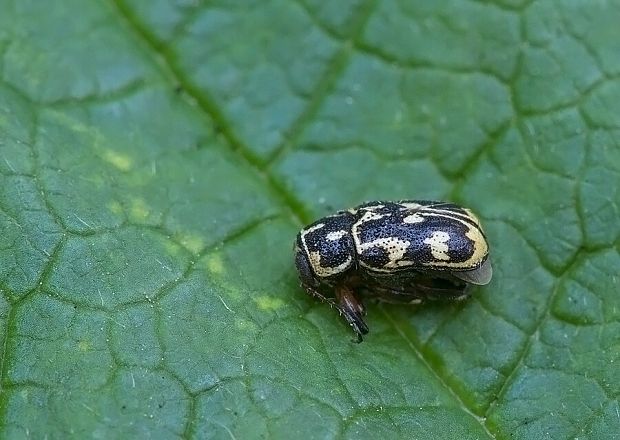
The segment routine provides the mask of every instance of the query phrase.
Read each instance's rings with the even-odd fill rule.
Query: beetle
[[[488,243],[479,220],[470,210],[449,202],[421,200],[402,200],[398,201],[373,201],[324,217],[305,227],[298,233],[295,242],[295,264],[301,285],[307,293],[335,307],[353,329],[358,343],[369,330],[363,318],[365,310],[361,297],[373,298],[390,303],[419,303],[425,300],[460,300],[469,297],[472,285],[487,285],[493,276]]]

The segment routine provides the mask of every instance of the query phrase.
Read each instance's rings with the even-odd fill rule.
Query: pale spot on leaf
[[[109,210],[113,213],[117,215],[121,215],[123,212],[123,208],[121,204],[117,201],[111,201],[107,206]]]
[[[144,200],[139,198],[136,198],[131,201],[130,210],[130,216],[132,220],[139,222],[146,220],[150,214],[150,209]]]
[[[282,307],[285,303],[279,298],[275,297],[266,295],[262,295],[254,298],[254,300],[260,310],[267,311],[274,311]]]
[[[224,270],[225,270],[224,265],[223,259],[219,253],[215,253],[206,258],[206,266],[208,271],[215,274],[219,275],[223,274]]]
[[[129,171],[132,167],[132,161],[130,157],[124,154],[109,149],[102,151],[102,158],[116,168],[122,171]]]
[[[181,244],[188,249],[191,253],[198,254],[204,247],[204,241],[201,236],[194,234],[188,233],[183,235],[180,239]]]

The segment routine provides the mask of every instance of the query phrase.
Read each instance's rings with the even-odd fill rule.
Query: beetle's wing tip
[[[485,285],[489,283],[492,277],[492,267],[491,263],[490,258],[487,258],[483,264],[476,269],[468,271],[458,272],[453,272],[453,275],[469,283],[479,285]]]

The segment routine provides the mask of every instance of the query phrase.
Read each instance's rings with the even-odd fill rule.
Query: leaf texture
[[[219,438],[614,439],[620,431],[620,372],[619,217],[620,195],[620,1],[540,1],[272,0],[217,1],[127,0],[0,1],[0,438]],[[482,218],[490,240],[495,271],[493,281],[464,303],[407,307],[368,304],[369,337],[358,346],[336,312],[306,296],[299,287],[292,262],[292,240],[301,226],[319,217],[368,199],[448,199],[472,208]]]

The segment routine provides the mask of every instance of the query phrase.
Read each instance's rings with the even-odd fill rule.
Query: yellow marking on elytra
[[[465,235],[472,241],[474,246],[474,250],[471,257],[468,261],[477,263],[481,261],[488,252],[488,245],[485,238],[482,234],[480,229],[472,227],[467,231]]]
[[[92,346],[90,342],[89,341],[81,340],[78,343],[78,349],[81,351],[90,351],[92,348]]]
[[[306,255],[309,251],[309,250],[306,243],[306,236],[310,233],[319,229],[323,228],[325,225],[324,223],[320,223],[318,224],[313,226],[306,229],[302,230],[301,234],[301,238],[302,244],[306,253]]]
[[[317,275],[321,276],[320,269],[321,269],[320,260],[320,253],[317,251],[312,251],[314,252],[309,252],[306,254],[310,260],[310,264],[314,270],[317,274]]]
[[[361,254],[365,249],[377,246],[383,247],[388,252],[389,262],[381,268],[369,266],[362,261],[359,263],[364,266],[376,271],[382,271],[387,272],[391,269],[406,266],[413,263],[407,260],[400,260],[404,255],[408,246],[411,245],[409,241],[400,240],[395,237],[380,238],[367,243],[362,243],[358,232],[359,226],[370,221],[377,220],[392,214],[380,214],[370,211],[366,211],[360,220],[357,221],[352,227],[352,237],[358,254]],[[385,205],[376,205],[376,207],[382,207]]]
[[[479,265],[482,260],[488,253],[488,245],[486,240],[482,234],[481,229],[468,225],[468,229],[465,235],[472,243],[474,249],[471,256],[467,260],[460,262],[438,261],[423,263],[424,265],[429,266],[452,268],[466,270],[470,269]]]
[[[134,221],[140,222],[145,220],[149,217],[150,213],[150,209],[146,203],[146,201],[140,198],[134,198],[131,202],[129,212],[131,219]]]
[[[102,151],[102,158],[116,168],[122,171],[129,171],[132,167],[133,163],[131,158],[127,155],[110,149],[106,149]]]
[[[358,253],[361,252],[361,248],[362,244],[359,238],[358,232],[359,226],[369,221],[380,219],[384,217],[384,215],[375,213],[371,211],[366,211],[360,220],[354,223],[351,229],[353,239]]]
[[[389,260],[383,267],[385,269],[391,269],[406,266],[411,264],[411,261],[402,259],[411,243],[406,240],[402,240],[395,237],[387,237],[385,238],[379,238],[367,243],[362,243],[359,247],[359,252],[362,253],[367,249],[375,247],[381,247],[387,252]]]
[[[423,210],[424,216],[432,216],[449,218],[449,219],[457,221],[469,227],[470,227],[470,223],[467,220],[474,222],[479,228],[480,224],[479,219],[470,211],[465,209],[466,213],[452,211],[436,208],[427,208]]]
[[[301,239],[305,254],[307,255],[310,261],[310,264],[315,272],[319,276],[327,276],[333,274],[330,272],[324,272],[321,266],[320,261],[320,253],[316,251],[310,252],[307,245],[306,241],[306,237],[309,233],[322,228],[326,225],[323,222],[318,224],[310,227],[302,231],[301,235]]]
[[[437,260],[449,261],[451,259],[447,253],[449,249],[447,242],[450,238],[449,234],[443,231],[434,231],[432,235],[424,240],[424,243],[430,246],[431,253],[433,257]]]
[[[280,309],[285,303],[280,298],[267,295],[263,295],[252,298],[257,305],[260,310],[267,311],[274,311]]]
[[[467,228],[465,236],[471,240],[473,247],[472,255],[466,261],[458,262],[450,262],[448,258],[438,258],[438,256],[444,254],[440,248],[435,248],[437,255],[433,252],[433,257],[437,260],[444,260],[442,261],[435,261],[423,263],[424,265],[429,266],[452,268],[466,270],[479,265],[482,260],[488,253],[488,245],[481,229],[479,219],[475,216],[471,210],[463,208],[464,213],[452,212],[452,211],[439,208],[429,208],[424,210],[424,215],[430,217],[440,217],[459,222]],[[474,226],[466,220],[474,222]]]
[[[368,222],[368,221],[377,220],[389,215],[390,214],[379,214],[369,210],[370,211],[366,211],[362,217],[356,224],[362,224]]]
[[[307,254],[310,260],[311,265],[316,274],[320,277],[326,277],[340,273],[344,270],[350,265],[352,261],[352,257],[348,256],[346,260],[341,264],[337,266],[333,267],[326,267],[321,265],[321,260],[319,251],[314,251]]]

